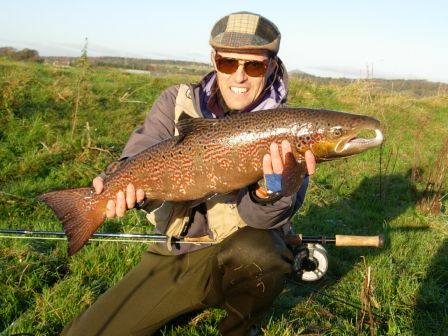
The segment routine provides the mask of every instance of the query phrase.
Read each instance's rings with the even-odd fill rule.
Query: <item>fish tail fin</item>
[[[105,221],[105,208],[107,200],[100,198],[95,192],[93,188],[78,188],[49,192],[42,195],[38,196],[38,200],[45,202],[54,212],[63,225],[64,231],[68,238],[68,253],[70,256],[74,254],[85,245],[88,240],[97,229]]]

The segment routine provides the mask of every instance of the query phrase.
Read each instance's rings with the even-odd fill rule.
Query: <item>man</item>
[[[281,237],[290,230],[290,219],[303,201],[308,181],[307,177],[297,195],[282,197],[280,188],[285,156],[292,151],[287,140],[280,144],[271,144],[270,151],[261,161],[267,186],[254,185],[228,195],[214,197],[194,206],[167,202],[147,216],[156,226],[156,231],[172,236],[204,237],[219,243],[213,244],[153,245],[143,256],[141,262],[116,285],[105,293],[87,310],[65,328],[63,334],[72,335],[151,335],[172,319],[185,313],[209,307],[219,307],[226,310],[227,316],[220,322],[219,331],[225,335],[246,335],[252,326],[260,322],[283,287],[284,276],[291,271],[292,254]],[[260,110],[285,106],[287,96],[287,74],[277,54],[280,41],[280,33],[274,24],[262,16],[246,12],[231,14],[220,19],[212,29],[210,43],[212,47],[211,58],[214,70],[198,84],[179,85],[166,89],[154,104],[143,125],[132,134],[119,160],[124,160],[159,142],[176,135],[176,122],[185,117],[224,118],[231,113],[255,113]],[[144,192],[130,184],[125,191],[120,191],[114,199],[108,202],[106,217],[122,217],[127,209],[144,207]],[[315,167],[314,156],[308,151],[305,157],[308,174],[313,174]],[[103,175],[92,181],[98,194],[103,190]]]

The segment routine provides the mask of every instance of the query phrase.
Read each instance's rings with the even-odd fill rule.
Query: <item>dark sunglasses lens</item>
[[[217,60],[217,66],[219,71],[226,74],[231,74],[235,72],[238,69],[239,63],[237,59],[227,58],[221,58]]]
[[[258,61],[246,61],[244,64],[244,69],[247,74],[252,77],[259,77],[264,75],[268,66],[264,62]],[[236,72],[239,66],[239,60],[232,58],[218,58],[216,61],[218,70],[223,73],[228,74],[232,74]]]
[[[259,77],[264,75],[266,70],[266,66],[265,63],[258,61],[250,61],[245,63],[245,71],[249,76],[254,77]]]

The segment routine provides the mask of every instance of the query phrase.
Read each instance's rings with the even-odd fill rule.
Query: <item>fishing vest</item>
[[[238,191],[229,194],[216,196],[204,202],[207,210],[207,220],[209,229],[212,234],[211,241],[216,242],[220,242],[238,229],[247,225],[239,215],[237,207],[237,197]],[[189,222],[192,209],[188,204],[165,201],[161,206],[147,215],[148,220],[152,223],[156,225],[157,229],[169,237],[174,237],[181,236]],[[195,108],[191,93],[191,88],[185,84],[181,84],[176,98],[175,107],[175,124],[182,117],[204,118],[203,114]],[[176,127],[175,136],[179,134]],[[170,243],[167,247],[170,248]]]

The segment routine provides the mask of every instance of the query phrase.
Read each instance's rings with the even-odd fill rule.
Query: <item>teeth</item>
[[[239,94],[247,92],[247,88],[233,87],[229,88],[231,89],[231,91],[237,94]]]

